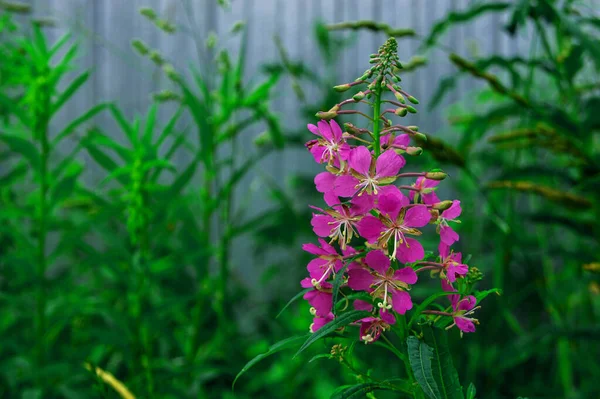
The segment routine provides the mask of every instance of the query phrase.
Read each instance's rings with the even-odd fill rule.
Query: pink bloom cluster
[[[317,163],[325,164],[327,171],[318,174],[314,180],[317,190],[322,193],[327,207],[315,208],[311,223],[320,245],[304,244],[303,249],[316,257],[307,266],[309,276],[301,282],[302,287],[311,289],[303,296],[309,302],[314,319],[310,329],[314,332],[334,319],[332,294],[334,278],[341,272],[342,289],[365,293],[364,298],[369,300],[354,300],[354,309],[372,311],[372,316],[360,320],[360,339],[367,343],[377,340],[381,333],[396,323],[396,314],[403,315],[414,306],[409,290],[417,283],[419,273],[427,270],[432,277],[441,279],[443,290],[455,292],[454,283],[468,273],[468,266],[462,262],[461,254],[450,249],[459,237],[452,227],[461,213],[460,201],[441,201],[434,191],[445,173],[400,173],[406,163],[404,155],[409,147],[410,135],[391,132],[380,137],[378,156],[365,145],[350,145],[348,139],[361,144],[354,135],[343,131],[335,120],[320,120],[317,125],[308,125],[308,130],[318,137],[305,144]],[[476,320],[466,317],[475,309],[475,298],[471,296],[462,298],[458,294],[448,295],[452,309],[453,324],[464,332],[474,332]],[[424,261],[425,251],[419,237],[426,231],[428,224],[436,227],[429,229],[439,235],[438,258],[436,262]],[[409,184],[395,185],[400,179]]]

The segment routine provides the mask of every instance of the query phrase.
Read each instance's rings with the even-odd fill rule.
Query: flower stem
[[[377,79],[375,84],[376,86],[374,90],[375,95],[374,104],[373,126],[374,146],[375,158],[379,157],[380,153],[380,125],[379,118],[380,120],[381,97],[381,91],[380,79]]]

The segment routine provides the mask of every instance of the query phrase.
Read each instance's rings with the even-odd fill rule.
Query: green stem
[[[47,259],[45,253],[47,235],[48,217],[48,205],[47,200],[49,188],[48,175],[48,164],[50,153],[48,134],[49,113],[51,108],[50,99],[43,86],[40,89],[42,103],[35,116],[35,120],[34,133],[37,137],[40,143],[41,151],[39,170],[40,186],[38,228],[38,259],[36,272],[38,280],[35,323],[36,329],[36,355],[37,371],[36,375],[42,375],[42,369],[45,364],[46,351],[45,344],[46,319],[45,315],[46,299],[46,279],[45,274],[47,267]],[[41,381],[38,378],[38,386]]]
[[[381,97],[382,92],[381,88],[380,79],[377,79],[375,85],[376,83],[376,87],[374,90],[375,95],[374,104],[373,126],[374,146],[375,158],[379,157],[380,153],[380,119]]]

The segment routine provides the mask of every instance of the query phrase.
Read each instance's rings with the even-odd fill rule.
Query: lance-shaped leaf
[[[433,375],[432,363],[433,355],[433,349],[423,342],[414,336],[409,336],[407,342],[408,351],[409,357],[409,361],[415,377],[421,388],[430,399],[439,399],[443,398]]]
[[[287,338],[272,345],[267,352],[258,355],[249,361],[236,376],[232,384],[232,388],[234,387],[237,380],[246,372],[252,367],[262,360],[272,355],[273,354],[286,349],[291,348],[296,346],[306,339],[306,335]]]
[[[331,399],[353,399],[364,398],[366,394],[377,390],[384,391],[404,392],[407,395],[402,397],[413,398],[413,389],[408,381],[397,379],[393,380],[388,380],[381,382],[370,382],[358,384],[350,386],[343,386],[339,388],[332,394]],[[392,381],[395,383],[392,385]]]
[[[4,141],[9,148],[13,151],[19,154],[29,161],[32,167],[36,169],[39,168],[40,162],[40,155],[37,148],[32,142],[25,139],[21,137],[15,135],[7,134],[0,132],[0,140]]]
[[[454,367],[447,340],[447,332],[443,330],[428,326],[423,327],[424,341],[429,347],[433,349],[432,365],[433,375],[438,387],[442,399],[463,399],[464,397],[456,369]]]

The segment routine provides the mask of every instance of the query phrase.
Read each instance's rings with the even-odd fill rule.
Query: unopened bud
[[[408,111],[409,112],[415,114],[413,113],[417,113],[417,110],[413,107],[409,105],[407,105],[406,108]]]
[[[440,181],[445,179],[447,176],[448,175],[444,172],[440,170],[434,170],[430,172],[428,172],[425,174],[425,178],[432,180]]]
[[[393,82],[397,83],[401,81],[401,78],[399,76],[395,75],[392,78]]]
[[[419,127],[415,125],[410,125],[412,126],[407,126],[407,128],[411,130],[416,132],[419,131]]]
[[[594,262],[592,263],[584,264],[583,267],[584,270],[595,273],[600,273],[600,262]]]
[[[216,47],[217,41],[217,36],[214,31],[211,31],[208,36],[205,42],[205,45],[207,49],[212,49]]]
[[[408,99],[411,103],[415,104],[419,104],[419,102],[415,97],[411,96],[409,96]]]
[[[169,21],[160,19],[162,20],[159,20],[155,22],[156,26],[163,31],[170,34],[175,33],[176,29],[174,25],[169,22]]]
[[[180,78],[179,74],[177,72],[173,66],[174,65],[169,64],[165,64],[162,68],[164,73],[168,76],[167,77],[174,81],[179,82]]]
[[[245,21],[238,21],[236,22],[235,22],[230,31],[233,34],[235,34],[243,30],[244,29],[246,24]]]
[[[337,117],[337,112],[335,111],[320,111],[315,114],[317,118],[319,118],[325,120],[329,120],[334,118]]]
[[[428,140],[426,135],[422,133],[417,132],[414,136],[417,140],[425,142]]]
[[[150,52],[149,57],[153,62],[159,66],[162,66],[165,62],[164,58],[162,57],[160,53],[159,53],[155,50],[154,50]]]
[[[477,267],[471,266],[468,271],[466,277],[467,281],[470,283],[474,283],[483,279],[484,275],[483,274]],[[498,296],[499,295],[501,293],[497,292]]]
[[[148,7],[142,7],[141,9],[140,7],[139,13],[150,20],[154,21],[157,17],[157,15],[153,9]]]
[[[149,53],[149,49],[146,44],[139,39],[133,39],[131,43],[132,47],[140,54],[144,56],[148,54]]]
[[[18,2],[14,1],[8,2],[4,1],[0,1],[0,8],[2,8],[8,12],[24,14],[31,12],[31,7],[30,5],[23,2]]]
[[[48,17],[40,17],[42,18],[38,18],[32,19],[32,22],[36,25],[40,27],[54,27],[57,25],[57,21],[55,19]]]
[[[256,146],[263,147],[271,143],[272,142],[271,135],[268,131],[265,131],[256,136],[253,141]]]
[[[332,87],[338,92],[342,92],[346,91],[352,87],[348,84],[341,84],[343,85],[339,85]]]
[[[403,95],[399,92],[395,92],[394,95],[399,102],[403,104],[407,103]]]
[[[401,107],[396,109],[395,114],[398,116],[403,117],[407,115],[407,108],[406,108]]]
[[[433,209],[443,211],[450,208],[452,206],[453,202],[454,201],[448,200],[444,200],[446,201],[443,201],[433,204]]]
[[[358,102],[362,100],[365,96],[364,92],[361,91],[357,93],[352,97],[354,101]]]
[[[406,153],[413,156],[418,156],[422,154],[423,153],[423,149],[420,147],[416,147],[410,146],[406,148]]]
[[[156,93],[153,93],[153,98],[154,100],[162,103],[162,102],[175,101],[180,101],[181,99],[175,92],[168,90],[164,90]]]

